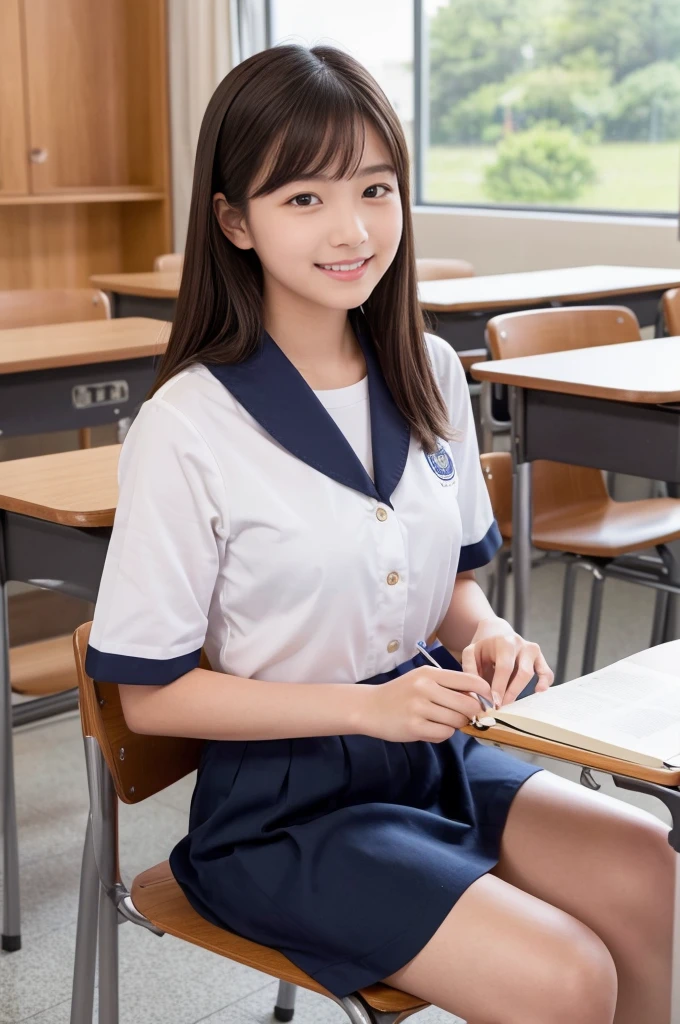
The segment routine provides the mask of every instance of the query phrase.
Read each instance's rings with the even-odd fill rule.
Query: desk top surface
[[[536,390],[555,392],[634,403],[672,403],[680,401],[680,337],[669,337],[500,360],[474,364],[470,371],[474,378]]]
[[[4,374],[138,358],[160,355],[165,349],[169,335],[170,324],[156,319],[135,317],[117,319],[74,322],[0,330],[0,374]]]
[[[680,286],[680,269],[625,266],[597,265],[421,282],[418,287],[421,304],[427,311],[456,312],[522,307],[553,301],[586,301],[590,299],[660,290]]]
[[[92,286],[103,290],[121,294],[128,294],[146,297],[176,299],[179,289],[181,273],[176,271],[152,271],[149,272],[94,275],[89,279]]]
[[[655,768],[641,765],[615,757],[584,750],[555,741],[529,735],[500,724],[483,732],[472,726],[465,727],[462,731],[484,739],[501,743],[580,765],[676,788],[680,785],[680,769]],[[651,669],[676,677],[680,687],[680,640],[674,640],[637,653],[624,660],[640,670],[640,682],[644,683],[645,671]]]
[[[0,508],[5,510],[64,525],[80,527],[103,527],[112,525],[118,496],[117,469],[120,445],[112,445],[0,462]]]

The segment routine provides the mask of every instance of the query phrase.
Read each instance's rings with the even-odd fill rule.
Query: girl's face
[[[246,218],[227,207],[223,196],[215,197],[214,208],[224,232],[237,247],[255,250],[262,264],[266,294],[283,291],[322,307],[347,310],[361,305],[369,296],[393,260],[401,238],[403,217],[397,179],[387,148],[373,128],[367,123],[365,147],[360,167],[353,177],[334,181],[327,177],[308,178],[292,182],[272,193],[249,200]],[[338,265],[355,269],[330,269]]]

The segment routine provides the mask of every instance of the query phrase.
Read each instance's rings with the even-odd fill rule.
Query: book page
[[[514,716],[538,723],[543,722],[589,737],[666,760],[680,756],[680,677],[675,676],[623,660],[596,672],[523,699],[493,713],[497,720],[512,725]],[[535,733],[540,736],[540,726]]]

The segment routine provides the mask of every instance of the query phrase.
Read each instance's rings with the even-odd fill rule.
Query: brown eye
[[[314,205],[316,205],[311,201],[318,198],[312,194],[306,193],[293,197],[288,204],[303,207]]]
[[[381,198],[392,190],[388,186],[384,185],[373,185],[364,190],[364,195],[369,192],[373,192],[378,189],[382,189],[385,191],[379,195],[372,194],[374,195],[367,196],[367,198]]]

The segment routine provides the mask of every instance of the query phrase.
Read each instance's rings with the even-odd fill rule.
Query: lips
[[[356,280],[364,274],[367,267],[373,257],[371,256],[360,260],[356,259],[352,261],[340,261],[330,264],[314,264],[317,268],[326,275],[338,280],[344,280],[351,281]]]

